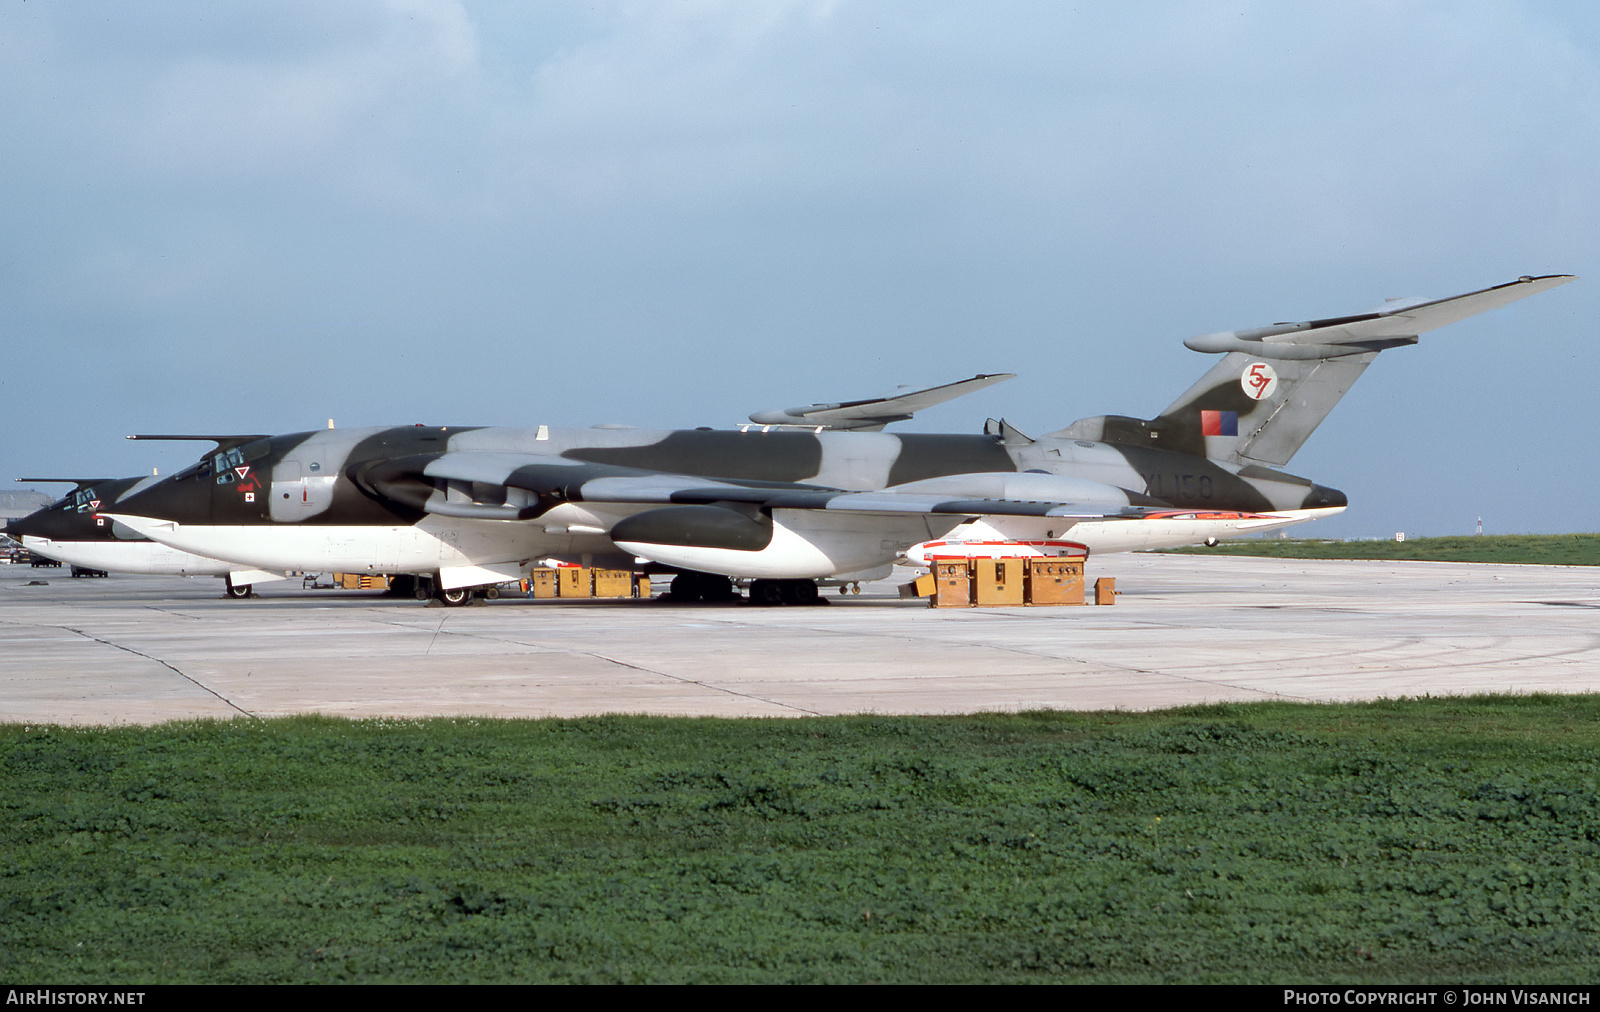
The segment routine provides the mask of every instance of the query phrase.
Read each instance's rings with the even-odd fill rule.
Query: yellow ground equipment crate
[[[377,574],[334,573],[333,577],[334,585],[341,589],[371,589],[388,590],[390,583],[390,576]]]
[[[583,567],[563,567],[555,571],[558,575],[559,596],[563,598],[587,598],[592,596],[593,590],[592,578],[588,569]]]
[[[530,571],[528,582],[531,594],[535,599],[564,598],[650,598],[651,586],[649,576],[625,570],[593,569],[582,567],[561,567],[557,568],[536,568]]]
[[[973,605],[979,607],[1017,606],[1025,603],[1024,563],[1035,561],[1021,558],[979,558],[971,560],[971,576],[973,588]]]
[[[933,572],[902,588],[902,597],[929,597],[931,608],[1085,605],[1085,557],[939,558],[932,560]],[[1097,603],[1109,603],[1111,591],[1103,592],[1097,585]]]
[[[934,582],[933,592],[930,598],[930,606],[937,608],[968,607],[972,605],[971,591],[972,587],[969,559],[935,559],[932,566]]]
[[[1095,586],[1095,605],[1111,605],[1115,603],[1115,578],[1109,577],[1102,577],[1097,580]]]
[[[592,573],[592,595],[597,598],[621,598],[633,596],[632,572],[626,570],[594,569]]]
[[[1084,571],[1084,560],[1080,558],[1036,558],[1028,560],[1025,601],[1030,606],[1081,605],[1085,604]]]

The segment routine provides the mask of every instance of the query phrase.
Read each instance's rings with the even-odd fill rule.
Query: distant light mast
[[[1475,536],[1482,536],[1483,532],[1483,522],[1481,516],[1478,516],[1476,523]]]

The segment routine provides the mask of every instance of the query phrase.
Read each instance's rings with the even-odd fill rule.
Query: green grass
[[[664,719],[351,721],[314,718],[110,729],[0,726],[0,977],[9,982],[655,981],[747,982],[1270,981],[1365,982],[1574,981],[1600,976],[1600,696],[1402,700],[1345,706],[1232,705],[1161,712],[775,720]]]
[[[1352,542],[1256,538],[1222,542],[1214,547],[1193,547],[1168,550],[1180,553],[1310,559],[1396,560],[1600,566],[1600,533],[1555,535],[1465,536],[1453,537],[1409,538],[1403,542],[1374,540]]]

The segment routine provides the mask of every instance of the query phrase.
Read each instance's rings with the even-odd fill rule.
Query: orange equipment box
[[[563,598],[587,598],[592,596],[593,586],[590,570],[584,567],[563,567],[555,571],[558,575],[559,596]]]
[[[1027,583],[1027,604],[1035,606],[1058,605],[1081,605],[1085,604],[1084,583],[1084,563],[1083,559],[1053,558],[1035,558],[1029,560]]]
[[[973,604],[978,607],[1015,606],[1024,604],[1024,561],[1033,561],[1019,558],[981,558],[972,560]]]
[[[972,603],[972,584],[968,559],[957,559],[933,560],[934,589],[930,601],[930,606],[935,608],[970,607]]]
[[[370,574],[336,573],[332,577],[335,586],[341,589],[375,589],[388,590],[391,579],[386,575]]]
[[[1114,599],[1116,594],[1115,587],[1115,578],[1109,577],[1102,577],[1097,580],[1095,586],[1095,605],[1111,605],[1115,603]]]

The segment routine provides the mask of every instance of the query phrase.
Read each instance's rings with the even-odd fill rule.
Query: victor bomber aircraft
[[[938,539],[944,555],[997,540],[1101,552],[1191,544],[1299,523],[1345,509],[1345,495],[1281,469],[1381,351],[1418,342],[1418,335],[1573,280],[1559,275],[1527,278],[1443,300],[1397,300],[1360,315],[1209,334],[1185,342],[1191,349],[1224,357],[1155,419],[1097,416],[1034,439],[996,420],[976,435],[892,434],[874,430],[907,414],[907,405],[867,402],[821,405],[759,415],[738,430],[681,430],[437,427],[334,429],[270,437],[218,437],[216,453],[103,509],[119,525],[181,550],[265,571],[300,570],[425,574],[447,604],[465,601],[473,587],[518,578],[529,566],[554,559],[677,572],[674,596],[728,596],[731,578],[749,580],[753,600],[802,604],[816,596],[816,580],[877,568]]]
[[[20,482],[45,484],[70,483],[77,487],[60,499],[24,517],[11,520],[0,529],[35,554],[72,565],[75,576],[84,571],[166,575],[225,577],[229,597],[248,597],[253,581],[283,579],[281,574],[256,572],[237,564],[191,554],[151,540],[113,522],[99,510],[159,480],[154,475],[118,479],[54,478],[18,478]]]

